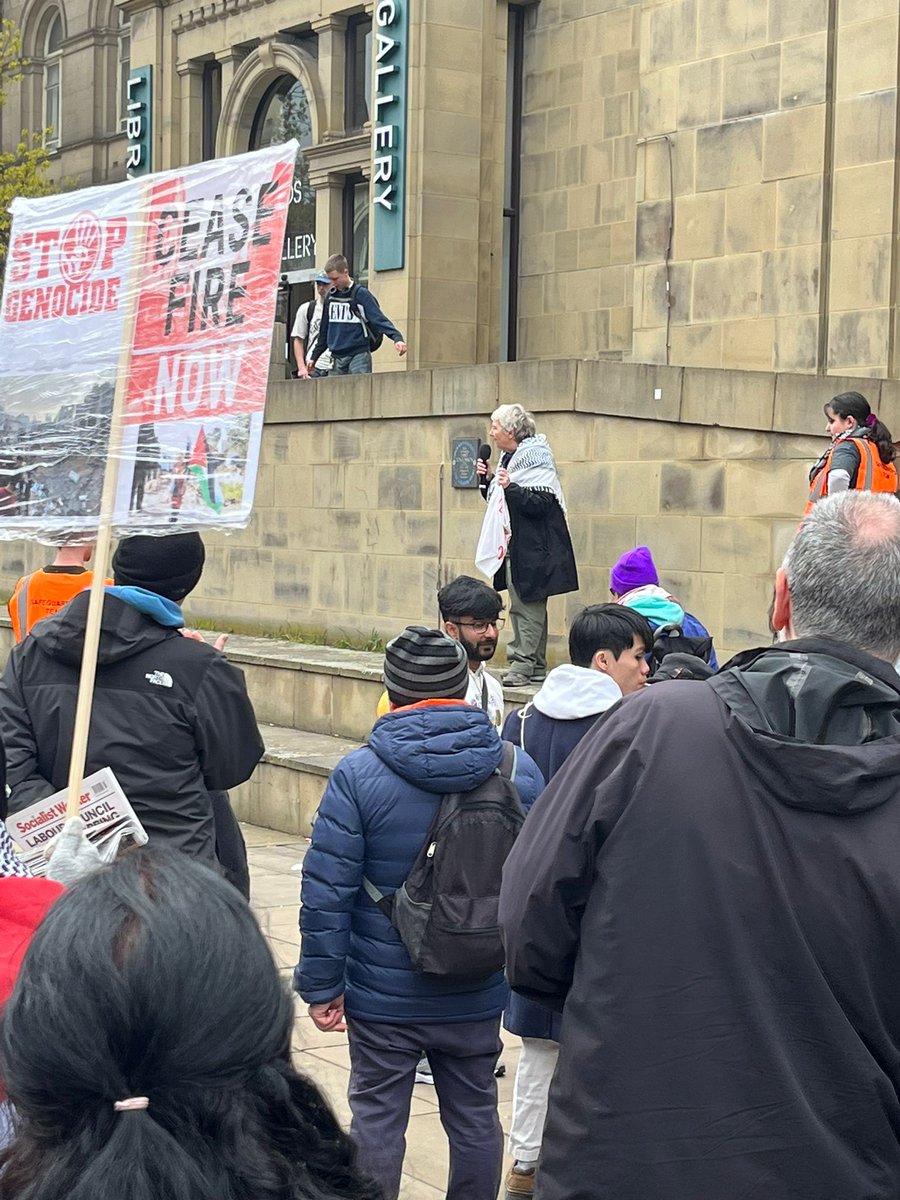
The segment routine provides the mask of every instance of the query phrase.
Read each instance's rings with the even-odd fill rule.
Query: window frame
[[[65,35],[61,10],[53,8],[47,22],[43,43],[42,86],[42,129],[54,128],[53,134],[44,136],[44,147],[51,154],[59,151],[62,137],[62,45]],[[56,114],[56,121],[49,120],[51,104],[51,94],[55,96]],[[50,49],[50,41],[58,25],[59,41],[55,50]],[[50,71],[55,72],[55,83],[50,82]]]
[[[373,24],[371,15],[359,14],[348,18],[345,36],[344,107],[344,125],[346,133],[360,132],[371,120],[372,100],[372,38]],[[362,47],[362,74],[364,85],[362,97],[357,92],[359,48]]]
[[[204,62],[201,88],[202,100],[201,154],[203,162],[216,157],[216,143],[222,105],[222,65],[217,59],[211,59]]]

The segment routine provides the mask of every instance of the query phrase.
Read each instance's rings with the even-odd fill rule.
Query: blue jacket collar
[[[185,625],[181,608],[173,601],[148,590],[132,586],[111,586],[106,588],[107,593],[112,595],[151,618],[164,627],[181,628]]]

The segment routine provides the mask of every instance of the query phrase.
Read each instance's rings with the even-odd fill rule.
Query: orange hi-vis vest
[[[8,603],[8,609],[11,619],[16,642],[21,642],[39,620],[55,614],[76,595],[91,585],[93,575],[92,571],[69,572],[40,569],[27,576],[20,578]]]
[[[855,480],[851,481],[851,489],[894,494],[898,492],[898,473],[894,463],[884,464],[875,445],[866,438],[854,438],[842,440],[853,441],[860,452],[860,463]],[[828,495],[828,480],[834,445],[827,455],[821,469],[811,482],[809,498],[804,510],[804,516],[808,514],[817,501]]]

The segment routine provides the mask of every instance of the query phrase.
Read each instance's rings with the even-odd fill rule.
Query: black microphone
[[[488,443],[482,443],[479,448],[477,457],[486,463],[491,459],[492,449]]]

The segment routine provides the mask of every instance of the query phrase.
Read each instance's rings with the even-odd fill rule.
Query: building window
[[[508,29],[503,214],[501,292],[500,361],[515,361],[517,354],[518,287],[521,183],[521,147],[525,13],[521,6],[510,4],[508,12]]]
[[[128,97],[127,84],[130,73],[130,56],[131,38],[130,17],[120,9],[118,13],[119,28],[118,35],[118,126],[120,130],[124,130],[127,117],[127,109]]]
[[[372,22],[370,17],[361,16],[349,19],[346,32],[345,109],[345,127],[348,132],[360,130],[369,119],[372,83]]]
[[[251,127],[250,150],[283,143],[295,137],[302,148],[310,145],[312,140],[309,104],[303,85],[292,76],[281,76],[270,85],[261,98]],[[283,282],[295,283],[313,278],[315,266],[315,193],[309,182],[308,164],[302,149],[298,154],[293,183],[292,199],[289,207],[281,270]]]
[[[217,131],[221,112],[221,87],[222,77],[221,64],[215,60],[209,60],[203,64],[202,91],[202,158],[206,161],[215,157]]]
[[[361,174],[346,177],[343,194],[343,240],[344,252],[349,262],[351,275],[356,282],[366,285],[369,277],[369,216],[370,212],[369,191],[369,182]]]
[[[53,18],[48,28],[44,44],[44,71],[43,90],[44,94],[43,127],[47,131],[45,144],[48,150],[58,150],[60,142],[61,49],[63,36],[61,15],[57,13]]]

